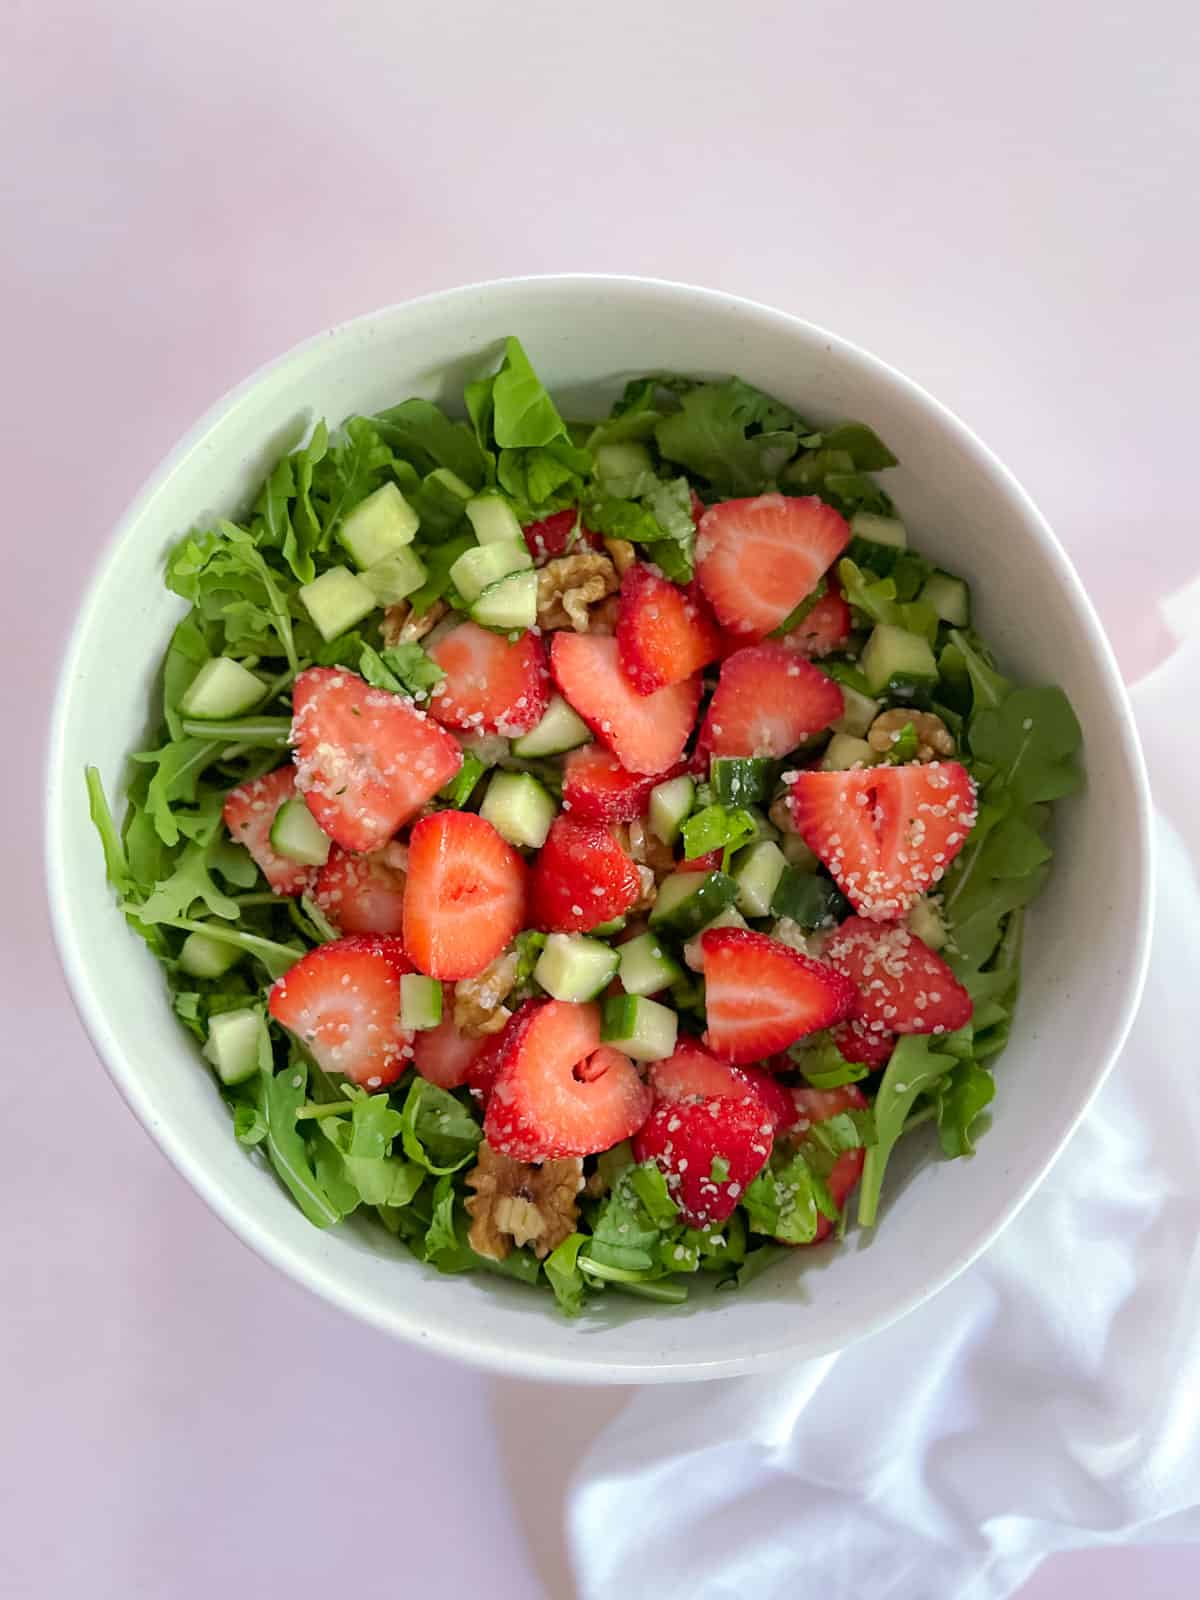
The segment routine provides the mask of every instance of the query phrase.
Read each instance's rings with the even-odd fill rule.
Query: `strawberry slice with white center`
[[[727,1220],[772,1152],[774,1121],[756,1094],[657,1101],[645,1123],[633,1137],[634,1156],[638,1162],[654,1161],[664,1174],[669,1192],[689,1226],[706,1228]]]
[[[232,790],[224,801],[223,818],[233,840],[247,849],[274,892],[282,896],[293,896],[305,892],[314,880],[316,869],[293,861],[275,851],[269,839],[277,812],[284,803],[296,797],[296,768],[290,763]]]
[[[804,1035],[830,1026],[857,1013],[859,996],[855,985],[829,965],[814,960],[763,934],[734,928],[709,929],[701,935],[705,980],[706,1030],[703,1043],[718,1056],[737,1065],[752,1063],[781,1051]]]
[[[472,1067],[489,1043],[489,1039],[471,1037],[463,1033],[455,1026],[452,1016],[445,1016],[436,1028],[416,1032],[412,1038],[413,1063],[418,1073],[428,1081],[445,1090],[452,1090],[468,1082]],[[453,1005],[448,991],[444,997],[444,1005],[449,1008]]]
[[[807,1088],[794,1088],[789,1091],[794,1107],[794,1115],[788,1131],[796,1135],[804,1133],[815,1124],[847,1112],[865,1109],[868,1104],[863,1094],[853,1084],[830,1090]],[[861,1177],[865,1161],[865,1149],[859,1148],[840,1152],[826,1181],[833,1201],[841,1211]],[[819,1243],[830,1234],[834,1225],[828,1217],[818,1214],[815,1237],[808,1244]]]
[[[344,934],[398,935],[402,934],[406,850],[394,841],[380,851],[365,855],[349,853],[334,845],[324,866],[318,871],[312,897],[329,920]]]
[[[431,716],[445,726],[468,732],[514,737],[531,729],[541,720],[549,700],[544,644],[540,637],[526,631],[515,642],[467,620],[440,637],[428,650],[429,657],[447,674],[432,690],[429,706]]]
[[[404,909],[404,943],[412,961],[427,975],[447,981],[478,976],[506,947],[525,923],[527,871],[524,861],[488,821],[472,813],[444,811],[418,821],[410,835]]]
[[[458,772],[463,757],[457,742],[405,696],[370,687],[360,677],[342,668],[312,667],[295,678],[291,740],[295,748],[297,786],[319,826],[346,851],[369,852],[381,847],[410,819]]]
[[[563,807],[576,821],[617,823],[632,821],[646,814],[651,790],[662,780],[658,775],[642,775],[628,772],[610,751],[599,745],[588,745],[565,756],[563,775]]]
[[[582,932],[626,913],[642,893],[637,867],[605,827],[561,816],[554,821],[532,871],[530,887],[530,917],[533,925],[548,932]]]
[[[803,657],[773,642],[747,647],[726,658],[701,731],[699,746],[713,755],[781,758],[839,718],[845,709],[841,687]]]
[[[538,1162],[605,1151],[637,1131],[650,1111],[651,1095],[629,1058],[600,1042],[600,1011],[596,1005],[528,1001],[506,1027],[503,1052],[487,1104],[484,1131],[490,1147],[517,1160]]]
[[[953,761],[832,772],[804,771],[791,775],[790,801],[798,832],[828,869],[857,912],[871,920],[886,923],[900,918],[941,878],[964,845],[977,817],[975,787],[964,767]]]
[[[645,696],[637,693],[619,669],[618,644],[612,636],[576,634],[556,631],[551,646],[551,668],[559,689],[570,705],[614,753],[622,766],[633,773],[661,775],[679,762],[694,724],[701,694],[701,683],[698,675]]]
[[[862,918],[849,918],[834,930],[824,945],[823,958],[860,990],[859,1026],[865,1033],[883,1039],[895,1034],[940,1034],[960,1028],[971,1019],[973,1008],[970,996],[938,954],[902,924],[882,925]]]
[[[816,603],[796,627],[780,637],[777,642],[784,648],[810,658],[818,658],[844,648],[849,640],[852,629],[852,619],[850,609],[840,591],[832,587]]]
[[[646,564],[637,561],[623,576],[616,629],[619,658],[624,675],[639,695],[646,695],[687,679],[721,654],[721,633],[706,605],[699,604],[683,589],[655,574]]]
[[[850,526],[839,513],[815,497],[789,497],[769,493],[753,499],[728,500],[710,507],[700,519],[696,541],[696,571],[706,596],[723,628],[748,639],[760,638],[776,629],[813,589],[850,540]]]
[[[340,1073],[359,1086],[377,1090],[398,1080],[413,1056],[412,1035],[400,1027],[401,976],[413,970],[400,939],[356,936],[326,943],[310,951],[270,988],[268,1003],[271,1016],[303,1042],[319,1065],[327,1072]]]

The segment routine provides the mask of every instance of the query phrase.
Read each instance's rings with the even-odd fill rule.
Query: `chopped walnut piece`
[[[913,710],[893,709],[883,712],[875,718],[867,735],[867,742],[873,750],[886,754],[901,736],[907,726],[912,725],[918,743],[916,761],[926,763],[953,755],[956,748],[954,739],[940,717],[933,713]]]
[[[572,627],[577,633],[588,633],[591,628],[589,608],[615,592],[620,585],[616,570],[608,556],[589,550],[585,550],[552,560],[539,570],[537,620],[543,631]]]
[[[627,850],[634,862],[651,868],[656,879],[660,881],[674,872],[676,864],[672,849],[658,838],[640,818],[629,823],[627,831]]]
[[[495,1151],[484,1140],[477,1149],[478,1165],[466,1176],[466,1185],[476,1192],[464,1202],[472,1220],[467,1240],[476,1253],[493,1260],[505,1260],[514,1243],[518,1248],[531,1245],[539,1259],[543,1259],[574,1231],[578,1216],[577,1196],[584,1184],[582,1158],[576,1157],[548,1161],[539,1165],[520,1162]]]
[[[771,803],[768,813],[771,823],[783,833],[798,833],[787,792],[777,798]]]
[[[606,551],[611,559],[618,576],[623,576],[637,560],[635,546],[629,541],[617,538],[605,538],[603,542]]]
[[[635,869],[639,879],[639,894],[629,909],[635,913],[649,910],[656,902],[658,890],[658,881],[652,868],[642,864],[637,864]]]
[[[448,608],[444,601],[435,601],[426,612],[419,616],[413,616],[411,601],[405,600],[385,608],[381,631],[384,647],[391,648],[403,643],[415,642],[425,637],[447,613]]]
[[[474,979],[461,980],[455,985],[453,1020],[459,1031],[469,1037],[484,1037],[501,1031],[513,1013],[502,1003],[511,992],[516,981],[518,957],[514,950],[498,957]]]

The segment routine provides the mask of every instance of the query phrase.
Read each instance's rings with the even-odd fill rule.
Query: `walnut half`
[[[590,550],[583,550],[550,561],[538,571],[537,621],[542,630],[571,628],[578,633],[587,633],[591,626],[590,608],[618,590],[619,580],[613,561],[606,555]]]
[[[520,1162],[495,1151],[484,1141],[478,1146],[478,1164],[467,1176],[465,1184],[475,1192],[464,1202],[472,1220],[468,1235],[469,1246],[478,1254],[497,1261],[505,1259],[513,1246],[532,1246],[537,1257],[543,1259],[574,1231],[579,1214],[576,1198],[583,1186],[583,1161],[578,1157],[548,1161],[540,1165]]]
[[[907,726],[912,725],[918,744],[915,760],[924,764],[955,754],[955,741],[941,718],[934,713],[896,708],[884,711],[873,720],[866,740],[873,750],[886,754],[900,737]]]
[[[449,607],[442,601],[436,601],[420,616],[413,616],[411,601],[405,600],[385,608],[381,632],[384,646],[391,649],[402,643],[415,642],[425,637],[447,613]]]

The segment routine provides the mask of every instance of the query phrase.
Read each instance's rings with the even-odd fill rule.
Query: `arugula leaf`
[[[239,1142],[248,1147],[254,1147],[260,1143],[268,1136],[269,1128],[266,1118],[257,1106],[241,1103],[234,1105],[234,1133]]]
[[[403,1147],[410,1160],[429,1173],[440,1176],[451,1174],[471,1162],[482,1136],[481,1127],[469,1110],[450,1093],[417,1076],[410,1086],[401,1114],[401,1134]]]
[[[660,1228],[672,1226],[678,1220],[678,1207],[670,1195],[665,1176],[659,1167],[653,1162],[647,1162],[629,1169],[628,1181],[652,1221]]]
[[[800,440],[802,447],[811,450],[826,449],[846,453],[857,471],[867,472],[882,470],[898,464],[897,458],[870,427],[860,422],[847,421],[808,435]]]
[[[262,1073],[252,1080],[257,1111],[266,1124],[265,1144],[272,1165],[310,1222],[321,1229],[340,1221],[341,1213],[333,1204],[313,1168],[305,1142],[297,1128],[296,1113],[305,1100],[309,1068],[295,1049],[287,1065],[272,1076]]]
[[[825,1185],[817,1178],[801,1149],[791,1150],[779,1147],[747,1188],[742,1202],[751,1230],[791,1244],[809,1243],[814,1239],[819,1215],[828,1215],[835,1221],[838,1214]]]
[[[573,1317],[581,1314],[584,1308],[585,1292],[585,1278],[578,1265],[580,1249],[587,1243],[587,1235],[577,1232],[571,1234],[547,1256],[543,1264],[547,1278],[559,1306],[565,1315]]]
[[[363,1203],[376,1206],[401,1207],[410,1203],[426,1178],[425,1168],[414,1162],[392,1156],[393,1140],[402,1131],[403,1117],[391,1107],[387,1094],[367,1095],[355,1096],[348,1116],[323,1118],[319,1123],[320,1131],[340,1155],[345,1176]]]
[[[314,490],[323,502],[322,527],[317,547],[323,552],[328,551],[341,525],[352,510],[386,481],[393,461],[392,452],[370,420],[362,417],[350,417],[343,425],[314,472]]]
[[[502,448],[531,448],[548,445],[559,439],[569,439],[564,422],[533,368],[519,340],[511,336],[506,339],[504,360],[494,379],[492,394],[492,430],[497,444]]]
[[[449,419],[438,406],[424,399],[413,398],[368,418],[381,439],[398,455],[411,463],[422,476],[439,467],[446,467],[473,489],[479,489],[485,481],[487,466],[484,452],[468,424]]]
[[[935,1036],[907,1035],[900,1038],[884,1071],[873,1105],[876,1142],[867,1149],[859,1194],[858,1219],[860,1226],[872,1227],[876,1220],[884,1172],[893,1149],[904,1131],[906,1121],[916,1099],[956,1066],[956,1058],[940,1049],[942,1041]]]
[[[939,620],[931,605],[920,600],[900,601],[895,576],[877,577],[866,572],[849,559],[844,558],[838,562],[838,578],[845,600],[870,623],[890,624],[918,634],[932,642],[936,640]]]
[[[995,1086],[992,1074],[978,1065],[972,1058],[958,1063],[936,1086],[936,1114],[939,1137],[944,1153],[953,1158],[973,1153],[975,1147],[972,1134],[972,1126],[994,1098]]]
[[[200,844],[192,842],[186,845],[173,872],[156,886],[145,902],[133,910],[133,914],[143,923],[169,922],[189,915],[199,901],[212,915],[234,922],[241,916],[238,903],[220,889],[211,875],[214,843]]]
[[[462,534],[439,544],[414,543],[413,548],[424,564],[427,575],[425,583],[408,597],[412,615],[418,617],[424,615],[438,600],[451,598],[453,591],[449,573],[454,563],[466,550],[474,547],[476,543],[473,534]]]
[[[646,553],[670,581],[681,584],[689,583],[693,576],[695,532],[691,487],[686,478],[681,476],[658,484],[644,498],[644,503],[665,537],[651,541]]]
[[[444,679],[446,673],[427,654],[418,642],[409,642],[386,648],[381,653],[365,643],[360,648],[359,673],[369,683],[376,687],[409,696],[417,702],[427,700],[433,687]]]
[[[776,886],[771,903],[771,911],[774,916],[788,919],[807,932],[834,925],[849,914],[849,904],[832,879],[821,874],[805,872],[790,863],[784,870]]]
[[[744,1260],[730,1279],[718,1287],[731,1287],[742,1288],[753,1282],[765,1270],[776,1262],[792,1255],[792,1248],[786,1244],[764,1243],[747,1252]]]
[[[815,1034],[792,1046],[787,1053],[810,1086],[819,1089],[831,1089],[858,1082],[868,1076],[870,1069],[866,1064],[848,1062],[828,1034]]]
[[[997,770],[1017,806],[1027,806],[1069,795],[1080,786],[1081,778],[1074,758],[1082,740],[1080,726],[1066,695],[1058,687],[1018,688],[1004,698],[999,705],[978,710],[971,720],[969,735],[972,754]]]
[[[163,713],[171,739],[178,739],[182,732],[179,702],[201,668],[211,657],[206,630],[194,609],[176,626],[163,663]]]
[[[136,887],[122,842],[109,809],[100,774],[97,768],[90,766],[85,769],[90,818],[100,837],[102,846],[108,883],[122,899],[127,898]]]
[[[680,411],[662,418],[654,432],[661,456],[682,465],[688,472],[706,480],[717,494],[726,498],[760,494],[777,480],[781,470],[797,451],[800,434],[810,431],[790,408],[739,379],[732,377],[722,382],[699,384],[682,394]]]
[[[460,809],[464,808],[485,772],[490,770],[475,752],[463,752],[462,764],[457,774],[439,791],[439,799],[444,800],[449,809]]]
[[[221,520],[214,529],[200,535],[190,534],[176,546],[167,562],[166,586],[192,603],[205,621],[221,627],[227,648],[241,645],[245,651],[267,655],[285,655],[293,672],[300,670],[289,609],[276,574],[271,570],[250,533],[230,521]]]
[[[950,629],[949,638],[961,657],[971,684],[974,712],[997,707],[1013,692],[1014,685],[997,671],[990,654],[977,635],[970,631]]]
[[[685,859],[693,859],[719,849],[731,851],[755,835],[757,828],[754,817],[744,808],[729,809],[719,803],[714,803],[691,815],[683,824],[682,833]]]

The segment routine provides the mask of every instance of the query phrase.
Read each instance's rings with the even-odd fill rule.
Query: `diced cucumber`
[[[648,996],[668,988],[684,976],[683,970],[667,951],[660,937],[646,931],[618,947],[620,981],[626,992],[634,996]]]
[[[912,906],[907,919],[911,932],[933,950],[941,950],[947,942],[947,933],[937,901],[927,896],[923,896]]]
[[[921,636],[890,624],[880,623],[873,630],[862,653],[860,664],[872,694],[932,684],[937,680],[937,666],[930,644]]]
[[[501,771],[491,777],[479,812],[509,843],[521,848],[539,849],[544,844],[557,810],[555,802],[545,787],[529,773]]]
[[[702,943],[704,934],[715,929],[726,928],[747,929],[747,923],[735,906],[729,906],[691,938],[683,947],[684,960],[688,968],[697,973],[704,973],[704,955]]]
[[[212,1064],[222,1082],[230,1086],[244,1081],[260,1070],[270,1071],[272,1063],[269,1035],[265,1019],[260,1007],[246,1007],[219,1013],[210,1018],[208,1037],[203,1053]]]
[[[497,492],[487,492],[476,496],[466,503],[466,513],[479,544],[508,543],[523,543],[524,538],[521,526],[509,501]]]
[[[955,627],[964,628],[969,626],[971,611],[969,586],[961,579],[938,569],[928,578],[920,595],[920,600],[930,605],[941,620]]]
[[[264,698],[265,686],[259,678],[240,663],[224,656],[211,658],[203,665],[180,699],[179,706],[184,715],[205,720],[237,717],[253,709]]]
[[[184,971],[197,978],[214,979],[221,977],[239,961],[243,953],[237,946],[213,939],[201,932],[191,932],[184,942],[179,955],[179,962]]]
[[[781,877],[772,898],[771,911],[774,916],[790,920],[806,930],[833,925],[850,913],[848,902],[830,878],[807,872],[790,865]]]
[[[650,928],[659,928],[685,940],[706,926],[733,902],[739,887],[733,878],[719,871],[712,871],[706,874],[695,872],[677,872],[663,881],[648,919]]]
[[[841,771],[857,767],[873,765],[881,758],[864,739],[854,737],[846,733],[838,732],[833,735],[822,757],[821,769],[825,771]]]
[[[360,575],[380,605],[394,605],[416,591],[427,581],[427,570],[420,558],[408,547],[403,547],[376,563]]]
[[[627,916],[621,915],[595,925],[590,931],[590,935],[594,937],[610,937],[624,930],[628,921]]]
[[[512,573],[532,568],[533,558],[524,542],[509,542],[477,545],[466,550],[450,567],[449,576],[455,588],[468,604],[478,599],[485,589]]]
[[[654,477],[653,461],[645,445],[635,441],[616,441],[596,446],[593,452],[593,469],[605,492],[621,499],[635,497],[654,487],[648,480]]]
[[[326,642],[330,642],[353,627],[373,611],[379,603],[371,588],[357,575],[344,566],[334,566],[318,576],[314,581],[299,588],[299,596],[311,619]]]
[[[880,702],[842,683],[843,705],[843,715],[830,726],[835,733],[842,733],[858,738],[864,737],[880,710]]]
[[[674,1010],[658,1002],[642,997],[624,995],[611,997],[604,1002],[602,1010],[601,1040],[634,1060],[647,1061],[665,1059],[675,1051],[679,1018]]]
[[[907,529],[900,518],[860,510],[854,513],[850,520],[851,535],[873,543],[887,545],[900,549],[907,549]]]
[[[467,504],[474,496],[474,490],[451,470],[444,467],[439,467],[430,472],[422,481],[422,497],[431,509],[434,516],[452,524],[464,515]]]
[[[774,892],[787,866],[787,860],[779,846],[769,840],[753,844],[739,853],[735,863],[732,875],[738,884],[736,907],[745,916],[755,918],[769,916]]]
[[[649,799],[649,828],[664,844],[673,845],[679,836],[684,821],[691,811],[695,800],[696,786],[692,777],[684,775],[657,784],[652,790]]]
[[[782,836],[781,847],[789,865],[804,873],[815,873],[820,865],[820,860],[798,833],[787,832]]]
[[[590,729],[561,696],[555,694],[550,700],[543,718],[532,730],[512,742],[512,753],[520,759],[530,759],[560,754],[579,747],[589,742],[592,737]]]
[[[602,941],[580,934],[553,933],[549,935],[533,971],[534,980],[556,1000],[581,1003],[593,1000],[606,989],[617,972],[619,961],[618,953]]]
[[[401,1028],[408,1031],[427,1031],[435,1028],[440,1024],[443,1014],[443,991],[441,982],[417,973],[406,973],[401,976],[400,983],[401,998],[400,1011]]]
[[[304,801],[297,797],[284,802],[277,811],[270,831],[270,842],[272,849],[289,860],[309,866],[322,866],[328,858],[332,840],[319,827]]]
[[[339,541],[361,571],[369,568],[411,543],[419,527],[419,516],[395,484],[389,482],[366,497],[347,516],[338,533]]]
[[[713,757],[710,761],[710,780],[716,800],[728,806],[745,806],[760,803],[768,797],[773,787],[778,764],[770,759],[753,757]]]
[[[533,627],[537,620],[538,578],[533,570],[513,573],[487,586],[470,607],[471,618],[481,626],[507,631],[524,630]],[[494,549],[499,546],[487,546],[481,548]]]

